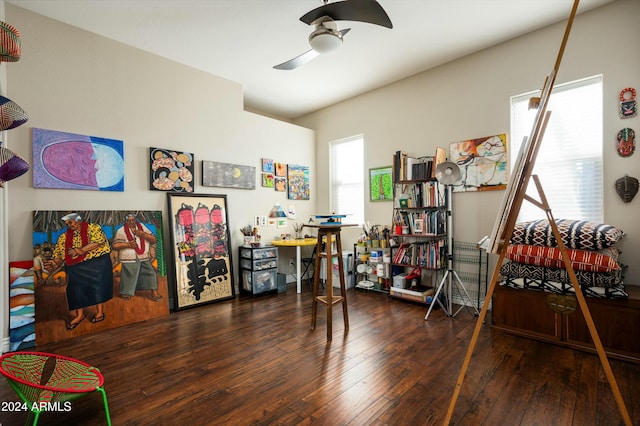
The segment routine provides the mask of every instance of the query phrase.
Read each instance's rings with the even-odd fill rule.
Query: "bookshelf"
[[[435,171],[438,153],[433,157],[412,157],[399,150],[394,156],[393,167],[393,230],[390,238],[391,278],[390,296],[430,304],[435,290],[438,274],[446,267],[446,249],[447,199],[444,189],[435,178]]]

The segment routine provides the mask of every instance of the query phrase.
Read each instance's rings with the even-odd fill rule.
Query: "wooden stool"
[[[332,308],[334,304],[342,303],[345,330],[349,328],[347,304],[341,241],[340,235],[341,225],[315,226],[311,225],[318,228],[318,232],[314,275],[311,329],[315,330],[318,302],[324,303],[327,307],[327,339],[329,342],[332,338]],[[338,256],[338,268],[340,280],[340,296],[333,296],[332,273],[332,258]],[[326,261],[326,295],[322,296],[318,296],[320,283],[320,267],[323,257]],[[332,241],[336,242],[337,253],[332,253]],[[323,239],[326,241],[326,251],[322,251]]]

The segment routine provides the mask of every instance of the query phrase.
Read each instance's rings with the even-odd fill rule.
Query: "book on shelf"
[[[445,200],[441,195],[440,186],[437,181],[424,181],[426,182],[403,183],[402,188],[396,191],[394,202],[394,208],[435,208],[442,207]]]
[[[392,163],[394,181],[397,182],[401,181],[422,180],[431,180],[434,176],[434,157],[410,157],[405,151],[396,151],[393,158],[393,165]]]
[[[437,269],[442,267],[442,257],[441,252],[443,248],[443,240],[437,241],[420,242],[408,243],[401,243],[395,251],[392,257],[392,264],[420,267],[430,269]]]
[[[393,263],[399,264],[403,263],[407,249],[409,249],[411,245],[410,243],[401,243],[399,247],[397,249],[392,259]]]
[[[407,157],[406,159],[405,170],[405,175],[400,179],[405,180],[410,180],[414,179],[414,176],[417,175],[416,170],[416,165],[419,159],[411,157]]]
[[[410,180],[430,180],[432,173],[433,157],[421,157],[414,160],[412,167],[412,172]]]
[[[404,180],[405,172],[405,164],[407,156],[407,153],[403,151],[396,151],[393,158],[392,168],[393,172],[393,177],[395,182],[399,181]]]
[[[406,227],[409,235],[419,235],[434,236],[446,234],[446,213],[439,210],[432,211],[419,211],[415,212],[405,211],[396,211],[394,218],[394,225],[404,227]]]

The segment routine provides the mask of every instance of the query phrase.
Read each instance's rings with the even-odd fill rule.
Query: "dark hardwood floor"
[[[326,343],[326,309],[320,305],[316,331],[309,330],[311,298],[308,288],[299,296],[291,286],[286,293],[255,298],[245,297],[178,312],[166,317],[37,347],[38,351],[53,352],[81,359],[103,370],[113,425],[294,425],[301,424],[354,425],[440,425],[444,420],[476,319],[463,309],[453,320],[436,309],[425,322],[426,307],[359,290],[348,290],[350,330],[344,331],[340,304],[334,311],[333,342]],[[454,425],[616,425],[623,423],[612,393],[597,356],[496,332],[483,325],[452,419]],[[41,425],[106,425],[99,393],[74,401],[70,412],[43,413]],[[640,365],[611,360],[612,369],[634,424],[640,424]],[[1,411],[1,426],[24,424],[26,413]],[[18,401],[8,384],[2,379],[0,386],[0,401]]]

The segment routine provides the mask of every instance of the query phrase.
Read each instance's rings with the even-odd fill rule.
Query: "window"
[[[342,214],[348,214],[348,223],[354,223],[359,224],[364,222],[364,175],[363,152],[363,138],[360,136],[333,142],[330,144],[331,178],[331,213]]]
[[[596,76],[554,87],[547,108],[551,115],[537,157],[533,171],[538,176],[555,219],[591,220],[601,223],[603,219],[603,167],[602,76]],[[539,91],[511,97],[511,165],[515,163],[523,138],[529,136],[532,129],[536,111],[527,109],[530,96],[541,96]],[[525,200],[518,216],[518,221],[528,221],[545,217],[545,212]],[[527,193],[536,199],[540,199],[532,180],[528,185]]]

